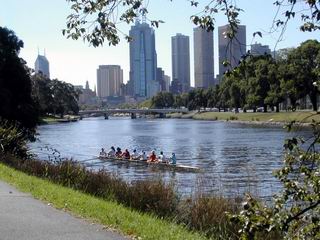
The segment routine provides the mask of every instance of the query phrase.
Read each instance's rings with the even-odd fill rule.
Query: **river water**
[[[80,161],[84,161],[98,155],[102,146],[107,150],[112,146],[119,146],[123,149],[128,148],[131,152],[133,149],[150,151],[155,149],[158,154],[161,150],[168,156],[175,151],[179,164],[196,166],[202,169],[202,173],[175,172],[171,170],[163,170],[130,164],[120,164],[113,162],[101,162],[97,159],[87,161],[95,164],[93,169],[104,167],[107,171],[115,173],[129,181],[150,178],[161,178],[176,183],[179,192],[183,194],[189,194],[197,192],[216,193],[226,196],[241,195],[246,192],[250,192],[263,198],[268,198],[280,189],[280,185],[272,175],[272,171],[281,167],[282,161],[284,140],[294,133],[288,133],[281,127],[273,127],[252,126],[235,123],[215,121],[201,121],[177,119],[133,119],[120,117],[107,120],[100,118],[87,118],[78,122],[47,125],[43,125],[38,128],[38,141],[29,145],[33,152],[43,159],[48,158],[48,153],[44,147],[57,149],[62,157],[72,158]],[[306,132],[298,133],[305,135]]]

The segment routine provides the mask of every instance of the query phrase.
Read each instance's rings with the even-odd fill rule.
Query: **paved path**
[[[86,222],[85,220],[79,219],[65,212],[55,209],[40,201],[34,199],[31,195],[19,192],[11,186],[5,183],[0,181],[0,240],[45,240],[103,240],[124,240],[126,238],[116,233],[104,230],[103,226]]]

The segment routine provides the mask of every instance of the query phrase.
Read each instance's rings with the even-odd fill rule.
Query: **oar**
[[[89,161],[97,159],[98,159],[100,158],[96,156],[93,158],[82,160],[77,161],[80,162],[84,162],[82,163]]]

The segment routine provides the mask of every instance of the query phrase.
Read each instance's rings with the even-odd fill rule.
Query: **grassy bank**
[[[192,118],[198,120],[219,120],[234,121],[259,122],[278,123],[276,122],[282,123],[286,123],[296,120],[294,121],[309,123],[313,120],[320,121],[320,114],[316,114],[315,112],[304,111],[306,112],[283,112],[275,113],[277,112],[260,113],[262,112],[256,113],[237,113],[237,114],[230,112],[206,112],[194,114]]]
[[[180,225],[153,217],[147,214],[143,214],[125,207],[114,202],[100,199],[60,185],[54,184],[48,181],[31,176],[8,167],[0,163],[0,179],[5,181],[16,187],[21,191],[31,193],[34,197],[52,204],[57,208],[67,210],[78,216],[89,219],[93,221],[121,231],[126,235],[140,237],[143,239],[206,239],[199,234],[190,232]]]
[[[220,195],[214,196],[206,196],[200,192],[194,195],[182,197],[177,192],[174,183],[166,183],[161,179],[139,180],[129,182],[125,181],[118,176],[107,172],[105,170],[93,171],[89,170],[73,161],[64,161],[50,162],[40,161],[33,159],[22,160],[11,155],[0,156],[0,161],[8,166],[33,176],[48,180],[53,183],[68,187],[86,194],[103,199],[109,202],[115,202],[130,209],[152,215],[170,222],[175,225],[178,223],[186,229],[199,232],[205,236],[217,239],[237,239],[237,226],[231,223],[226,214],[226,212],[233,214],[239,212],[241,199],[235,198],[225,198]]]

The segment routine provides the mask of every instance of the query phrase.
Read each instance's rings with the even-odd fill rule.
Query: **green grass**
[[[30,193],[36,198],[46,202],[50,202],[53,206],[59,209],[63,209],[69,211],[78,216],[82,217],[118,230],[126,235],[137,237],[144,239],[207,239],[197,233],[193,233],[187,230],[182,226],[177,224],[156,218],[147,214],[143,214],[125,207],[119,204],[90,196],[75,190],[57,185],[45,180],[30,176],[6,166],[0,163],[0,179],[9,183],[21,191]]]
[[[294,120],[298,121],[302,121],[306,123],[310,123],[313,119],[320,122],[320,115],[310,111],[300,112],[281,112],[277,113],[273,112],[264,113],[258,112],[260,113],[240,113],[236,114],[231,112],[209,112],[199,113],[193,116],[193,119],[202,120],[232,120],[233,117],[236,117],[238,121],[248,121],[271,122],[281,122],[286,123]]]

